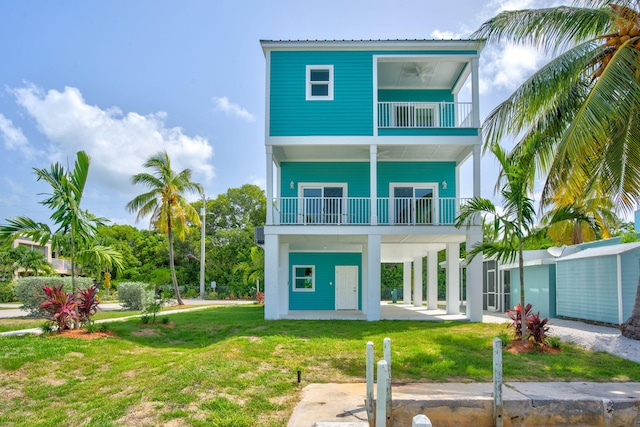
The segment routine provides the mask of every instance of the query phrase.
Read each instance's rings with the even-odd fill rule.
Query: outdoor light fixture
[[[447,188],[447,183],[446,181],[442,181],[441,185],[443,190],[446,190]]]
[[[290,181],[290,189],[294,189],[295,185],[294,181]]]

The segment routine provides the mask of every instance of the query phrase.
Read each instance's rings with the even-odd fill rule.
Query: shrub
[[[198,292],[195,289],[191,288],[189,289],[188,289],[185,295],[186,298],[188,298],[192,299],[197,297],[198,296]]]
[[[155,296],[155,292],[151,286],[142,282],[123,282],[118,285],[118,299],[124,308],[132,310],[143,310],[146,306],[154,301]]]
[[[554,349],[559,349],[561,346],[561,340],[559,337],[555,336],[548,336],[547,341],[548,346]]]
[[[542,346],[546,344],[547,338],[547,333],[549,329],[549,326],[547,326],[548,318],[540,318],[539,312],[530,314],[527,318],[527,338],[532,342],[534,346],[538,347]]]
[[[256,291],[255,297],[258,303],[262,305],[264,305],[264,293],[259,291],[257,293]]]
[[[16,282],[0,282],[0,302],[4,303],[18,301],[15,294],[15,290]]]
[[[523,334],[522,321],[522,311],[521,304],[518,304],[515,308],[507,313],[512,322],[506,327],[513,328],[513,332],[516,339],[522,339]],[[528,303],[525,307],[524,320],[525,318],[525,332],[526,330],[526,320],[531,313],[532,305]]]
[[[77,303],[75,296],[71,293],[64,292],[62,285],[55,287],[45,287],[44,290],[45,301],[41,303],[41,308],[48,314],[49,319],[56,323],[59,331],[69,329],[73,321],[78,319],[75,310]]]
[[[94,285],[85,290],[78,290],[77,295],[77,303],[78,319],[81,324],[86,325],[91,325],[91,318],[97,311],[99,302],[97,298],[98,288]]]
[[[67,293],[74,293],[73,285],[70,277],[24,277],[18,279],[15,288],[15,293],[17,298],[23,305],[22,309],[28,311],[33,315],[44,315],[45,311],[41,307],[41,303],[45,301],[45,296],[43,290],[46,287],[61,287]],[[77,289],[86,289],[93,285],[93,278],[76,277],[75,280]]]

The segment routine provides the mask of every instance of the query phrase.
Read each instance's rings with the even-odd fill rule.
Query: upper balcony
[[[445,128],[471,128],[473,124],[473,104],[470,102],[378,102],[377,115],[377,121],[378,129],[422,129]]]

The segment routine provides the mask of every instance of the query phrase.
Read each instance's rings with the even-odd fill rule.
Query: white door
[[[336,310],[346,309],[349,310],[358,310],[358,266],[335,266],[335,304]]]

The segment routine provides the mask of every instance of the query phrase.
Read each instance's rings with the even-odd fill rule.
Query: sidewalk
[[[640,383],[595,383],[579,382],[568,383],[510,382],[503,385],[503,420],[505,426],[640,426]],[[394,426],[410,426],[412,418],[419,414],[427,414],[434,426],[441,427],[493,427],[493,385],[489,383],[417,383],[394,385],[392,389]],[[324,427],[335,426],[368,427],[364,403],[366,384],[311,384],[303,389],[302,398],[289,420],[288,427]]]
[[[159,316],[205,309],[215,306],[223,306],[236,305],[253,304],[255,301],[235,300],[207,300],[183,299],[184,305],[191,305],[195,307],[171,310],[166,310],[158,313]],[[21,336],[27,334],[42,334],[40,327],[20,330],[10,331],[0,333],[0,336]],[[27,312],[17,309],[11,309],[9,310],[0,310],[0,318],[22,317],[27,315]],[[104,323],[122,321],[142,316],[142,314],[134,315],[128,315],[123,311],[123,317],[97,320],[93,323],[99,324]],[[99,305],[100,310],[109,311],[122,310],[122,306],[118,303],[107,303]],[[0,304],[0,307],[10,305],[12,304]]]

